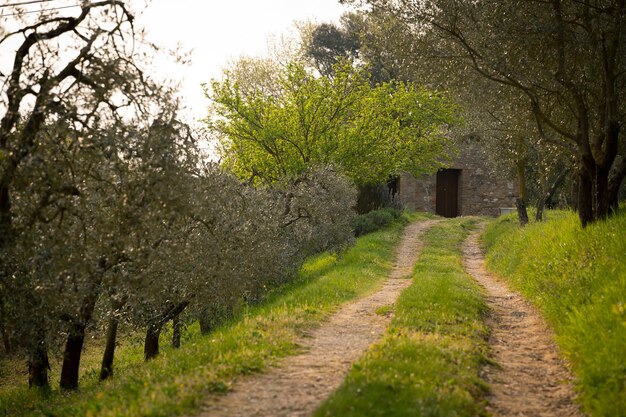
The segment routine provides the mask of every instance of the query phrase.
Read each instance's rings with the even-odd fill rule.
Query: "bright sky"
[[[312,22],[319,23],[338,20],[349,8],[340,4],[338,0],[127,0],[136,14],[135,28],[144,27],[148,33],[148,39],[161,46],[174,49],[177,45],[190,53],[191,64],[187,66],[177,65],[171,60],[159,60],[154,70],[155,75],[173,79],[180,83],[182,103],[186,110],[182,116],[188,122],[206,117],[209,102],[204,95],[202,84],[220,76],[222,71],[229,62],[243,55],[262,55],[267,53],[268,43],[272,38],[277,39],[284,35],[296,35],[295,22]],[[43,0],[32,3],[28,0],[14,0],[13,3],[26,2],[25,11],[35,11],[41,8],[62,8],[62,15],[77,15],[79,0]],[[10,71],[12,59],[0,51],[0,72]],[[6,28],[13,29],[17,22],[10,16],[1,16],[0,23]],[[2,46],[15,49],[21,40],[16,37]],[[8,4],[9,0],[0,0],[0,4]],[[8,13],[1,9],[3,15]],[[34,18],[36,14],[28,14]]]
[[[183,48],[192,50],[192,64],[187,67],[173,67],[165,63],[159,68],[182,82],[182,95],[192,117],[200,118],[205,116],[208,102],[204,96],[201,84],[221,75],[221,71],[228,62],[242,55],[258,55],[266,52],[268,41],[271,37],[279,37],[294,30],[294,21],[310,21],[317,22],[336,21],[348,9],[336,0],[154,0],[142,14],[138,20],[139,25],[145,26],[149,33],[149,38],[160,45],[174,47],[179,43]]]
[[[349,8],[339,4],[339,0],[127,0],[136,14],[135,27],[145,27],[150,40],[159,45],[170,48],[180,45],[184,50],[191,51],[191,66],[177,66],[169,61],[159,61],[154,71],[181,82],[183,102],[188,109],[189,120],[205,117],[208,101],[204,96],[201,84],[219,76],[228,62],[242,55],[261,55],[266,53],[269,39],[296,33],[294,23],[310,21],[318,23],[337,20]],[[0,4],[24,3],[23,9],[30,12],[45,8],[61,8],[61,15],[77,15],[80,0],[0,0]],[[18,23],[11,17],[9,9],[0,9],[0,22],[6,29],[14,29]],[[10,71],[13,54],[0,54],[0,71]],[[3,45],[3,49],[16,47],[21,39],[16,37]],[[27,14],[35,18],[38,14]]]

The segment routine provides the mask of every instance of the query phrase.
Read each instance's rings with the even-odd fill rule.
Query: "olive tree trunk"
[[[537,206],[537,210],[535,218],[536,222],[543,221],[543,213],[545,206],[553,197],[559,187],[565,179],[567,171],[562,171],[558,176],[547,191],[538,199]]]
[[[172,346],[175,348],[180,348],[181,344],[182,323],[180,320],[180,315],[176,315],[172,320],[173,331],[172,336]]]
[[[521,226],[525,226],[529,220],[527,212],[526,201],[526,195],[527,193],[526,188],[525,161],[521,160],[516,163],[516,170],[518,182],[518,197],[515,202],[519,220]]]
[[[72,319],[70,326],[70,330],[66,340],[60,382],[60,388],[66,390],[73,390],[78,388],[80,362],[85,338],[86,328],[92,318],[95,307],[99,295],[102,276],[101,274],[93,284],[85,298],[79,312],[78,317]]]
[[[47,345],[45,335],[45,330],[42,326],[38,326],[34,340],[29,344],[28,355],[28,377],[29,387],[49,388],[49,379],[48,372],[50,368],[49,362]]]
[[[119,322],[119,320],[116,316],[112,315],[108,321],[107,327],[106,344],[103,356],[99,378],[101,381],[106,379],[113,374],[113,366],[117,333]]]
[[[159,353],[159,344],[160,334],[164,325],[169,321],[180,315],[189,304],[189,301],[183,301],[168,308],[156,318],[151,321],[147,326],[146,335],[144,343],[144,357],[146,361],[155,358]]]
[[[205,309],[199,314],[198,319],[201,335],[205,335],[209,334],[212,330],[212,326],[211,319],[209,313],[207,309]]]

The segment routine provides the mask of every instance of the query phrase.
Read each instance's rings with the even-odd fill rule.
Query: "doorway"
[[[436,181],[436,214],[444,217],[451,218],[458,216],[458,187],[460,174],[461,170],[455,169],[444,169],[437,172]]]

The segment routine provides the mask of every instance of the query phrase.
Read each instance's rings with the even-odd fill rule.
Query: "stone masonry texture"
[[[496,216],[500,214],[500,209],[514,207],[517,194],[516,182],[512,179],[508,178],[505,173],[495,173],[491,171],[485,162],[487,158],[481,148],[479,143],[475,141],[465,141],[460,147],[459,156],[449,168],[460,170],[458,193],[458,215],[481,215]],[[403,174],[400,179],[399,190],[400,203],[405,207],[420,211],[436,213],[436,174],[415,178],[408,174]]]

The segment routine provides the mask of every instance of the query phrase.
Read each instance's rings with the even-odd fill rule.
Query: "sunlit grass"
[[[621,211],[611,219],[593,224],[582,230],[576,213],[565,212],[548,212],[549,220],[520,229],[512,216],[501,218],[491,224],[486,231],[484,239],[488,252],[488,266],[507,280],[540,308],[555,330],[559,346],[570,360],[577,377],[581,403],[590,416],[626,416],[626,211],[623,206]]]
[[[461,261],[460,245],[473,222],[467,219],[445,220],[424,234],[425,246],[414,270],[413,284],[402,293],[395,306],[395,316],[384,338],[370,349],[352,368],[342,385],[315,413],[316,417],[329,416],[472,416],[485,415],[484,402],[485,386],[478,375],[481,364],[486,360],[487,346],[486,340],[487,330],[482,320],[486,307],[480,287],[464,272]]]
[[[83,360],[85,370],[80,382],[81,387],[78,392],[63,394],[54,389],[47,394],[27,389],[24,380],[20,386],[1,386],[0,391],[0,414],[8,416],[54,415],[62,416],[170,416],[192,411],[208,393],[227,392],[238,376],[262,371],[282,357],[299,352],[297,341],[300,336],[319,324],[343,303],[378,289],[390,270],[395,246],[399,240],[404,225],[397,223],[391,227],[359,238],[355,246],[338,255],[326,253],[309,260],[304,266],[296,281],[276,291],[261,305],[246,309],[240,317],[223,326],[208,336],[201,336],[197,325],[190,326],[180,349],[171,349],[164,340],[161,354],[157,359],[145,364],[142,359],[142,346],[138,343],[124,343],[116,354],[116,365],[114,377],[102,383],[97,381],[100,349],[89,349]],[[53,369],[53,379],[57,378],[58,369]]]

